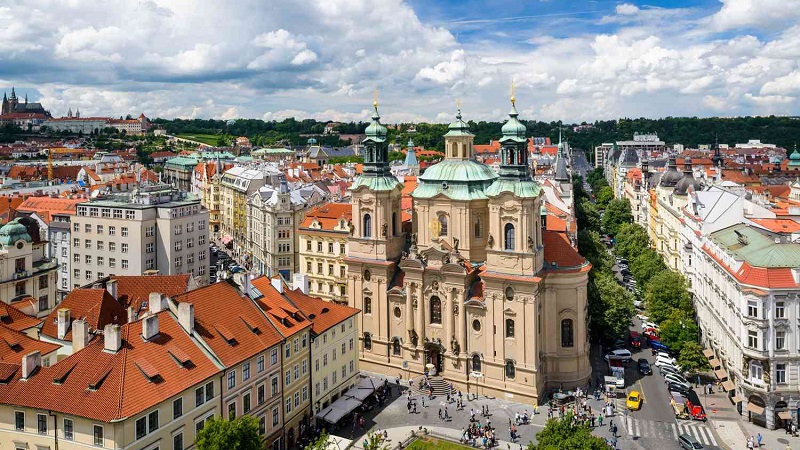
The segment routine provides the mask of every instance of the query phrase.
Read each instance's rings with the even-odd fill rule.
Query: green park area
[[[177,137],[190,140],[195,141],[206,144],[212,146],[216,146],[220,137],[216,135],[206,134],[179,134],[175,136]]]
[[[419,438],[415,440],[407,446],[407,450],[466,450],[471,448],[455,443],[436,439],[428,437],[423,438]]]

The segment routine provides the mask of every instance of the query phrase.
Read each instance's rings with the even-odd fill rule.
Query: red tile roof
[[[189,286],[190,274],[180,274],[178,275],[152,275],[130,276],[111,276],[111,279],[117,281],[118,302],[125,306],[133,306],[138,309],[141,305],[142,301],[148,301],[150,293],[157,292],[170,297],[187,292]]]
[[[319,222],[323,230],[329,231],[333,231],[338,224],[341,218],[345,218],[348,222],[352,220],[352,206],[348,203],[326,203],[314,208],[306,214],[306,217],[299,228],[310,228],[315,219]]]
[[[361,310],[347,306],[325,301],[319,298],[312,297],[303,293],[300,289],[290,290],[285,286],[285,294],[294,305],[298,307],[302,313],[312,321],[312,331],[319,336],[327,330],[358,314]]]
[[[549,270],[553,269],[576,268],[583,266],[586,262],[585,258],[579,254],[577,250],[570,243],[566,234],[547,230],[543,232],[544,256],[544,261],[545,269]],[[551,266],[554,261],[557,266]]]
[[[57,321],[58,309],[68,308],[70,312],[70,323],[76,319],[82,318],[86,320],[90,329],[101,330],[106,324],[123,324],[127,322],[127,310],[119,303],[104,289],[88,289],[80,288],[71,291],[58,307],[45,317],[41,333],[54,338],[58,338],[58,330]],[[71,326],[65,336],[65,340],[71,340],[72,332]]]
[[[748,262],[744,261],[739,269],[735,272],[723,261],[714,254],[708,247],[704,245],[703,249],[708,255],[742,284],[766,288],[780,289],[783,288],[797,288],[798,286],[794,279],[791,268],[767,268],[751,266]]]
[[[22,331],[38,326],[43,320],[27,315],[13,306],[0,301],[0,323],[13,330]]]
[[[38,350],[43,356],[48,354],[57,350],[61,346],[56,344],[38,340],[30,337],[24,333],[12,329],[4,325],[0,325],[0,361],[15,364],[21,364],[22,358],[27,354]]]
[[[219,374],[220,370],[184,331],[169,312],[162,312],[157,315],[159,324],[159,335],[145,342],[141,337],[143,320],[139,320],[121,327],[122,347],[115,353],[104,351],[103,341],[97,338],[85,348],[48,368],[44,367],[26,381],[0,386],[0,399],[3,403],[59,412],[105,422],[133,417],[145,410]],[[179,348],[190,360],[189,364],[179,365],[168,350]],[[143,365],[153,377],[149,377],[140,369]]]
[[[800,223],[791,219],[752,219],[752,221],[771,231],[778,233],[795,233],[800,232]]]
[[[263,276],[251,281],[253,286],[263,295],[255,300],[259,307],[265,312],[267,317],[284,337],[289,337],[312,326],[311,322],[286,296],[281,294],[273,287],[269,278]]]
[[[249,297],[243,295],[227,282],[216,283],[175,296],[173,300],[180,303],[185,302],[194,304],[195,328],[198,334],[227,367],[233,366],[262,352],[282,342],[283,338]],[[224,305],[224,313],[220,314],[220,305]]]
[[[75,208],[76,204],[87,201],[85,198],[52,198],[48,196],[30,197],[23,201],[17,208],[17,212],[31,213],[35,213],[48,223],[52,220],[52,214],[71,214],[75,213]]]

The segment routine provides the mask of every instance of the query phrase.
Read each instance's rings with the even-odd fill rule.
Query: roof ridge
[[[123,327],[125,336],[120,336],[121,341],[122,361],[121,376],[119,386],[119,394],[118,409],[116,415],[117,419],[122,415],[124,399],[124,390],[126,371],[127,359],[128,353],[126,343],[129,339],[131,326],[130,325]]]

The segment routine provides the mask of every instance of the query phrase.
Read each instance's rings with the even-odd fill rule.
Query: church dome
[[[514,105],[512,103],[512,109],[509,115],[509,120],[502,126],[501,131],[503,136],[502,140],[512,139],[517,140],[521,139],[525,141],[526,127],[517,119],[518,113]]]
[[[470,136],[472,135],[469,130],[469,125],[463,121],[460,109],[459,109],[456,116],[456,120],[448,126],[448,131],[445,135],[445,137],[452,136]]]
[[[380,118],[377,107],[378,105],[376,101],[373,105],[374,105],[375,111],[372,117],[372,121],[365,130],[365,135],[369,138],[381,138],[385,139],[387,133],[387,129],[379,122]]]
[[[793,161],[800,161],[800,154],[797,150],[797,148],[796,147],[789,157],[790,160]]]
[[[431,166],[418,178],[420,184],[411,195],[415,198],[431,198],[437,195],[442,194],[452,199],[469,200],[473,199],[486,198],[485,191],[498,176],[492,168],[485,164],[472,160],[445,160]]]
[[[32,243],[32,238],[28,233],[26,227],[15,219],[0,228],[0,244],[7,246],[12,245],[18,241],[22,240],[28,243]]]
[[[676,157],[670,157],[668,165],[668,170],[662,175],[660,183],[662,187],[675,187],[678,182],[682,179],[682,174],[677,170],[676,161]]]
[[[700,181],[694,177],[691,158],[686,157],[684,164],[684,173],[682,177],[675,186],[674,194],[679,195],[687,195],[689,188],[691,188],[695,191],[702,189],[702,185]]]

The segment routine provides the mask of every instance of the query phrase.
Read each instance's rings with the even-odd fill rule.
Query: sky
[[[287,117],[342,121],[367,120],[376,90],[384,122],[451,121],[459,101],[466,120],[503,120],[508,112],[512,82],[521,118],[532,120],[592,121],[622,117],[800,115],[800,0],[666,0],[662,1],[552,0],[141,0],[102,2],[95,0],[0,0],[0,88],[42,103],[56,118],[79,108],[83,116],[145,114],[150,117],[282,120]]]

